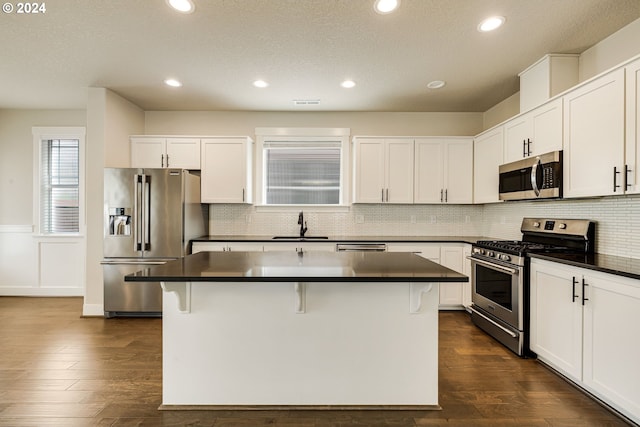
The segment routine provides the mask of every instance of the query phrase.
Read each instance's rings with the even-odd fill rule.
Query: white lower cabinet
[[[192,247],[192,253],[205,252],[207,251],[212,252],[228,251],[263,252],[263,244],[260,242],[193,242]]]
[[[469,275],[464,272],[465,267],[464,250],[468,245],[461,244],[457,243],[453,244],[429,243],[416,244],[406,243],[390,243],[387,247],[388,251],[393,252],[411,252],[458,272]],[[444,310],[462,310],[465,306],[464,288],[465,283],[452,283],[444,282],[439,284],[439,309]]]
[[[538,354],[538,358],[566,376],[637,423],[640,422],[640,372],[637,365],[637,356],[640,352],[640,296],[640,281],[628,278],[565,265],[541,260],[533,259],[531,263],[531,349]]]
[[[336,243],[330,242],[291,242],[287,241],[283,242],[268,242],[263,245],[265,252],[274,251],[291,251],[302,252],[311,251],[334,252],[336,251]]]
[[[468,282],[465,282],[462,284],[463,288],[462,302],[464,307],[469,311],[472,304],[472,295],[471,272],[471,262],[469,258],[467,258],[471,256],[471,245],[467,244],[463,246],[463,273],[469,278]]]

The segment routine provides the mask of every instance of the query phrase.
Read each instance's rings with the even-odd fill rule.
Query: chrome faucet
[[[303,238],[307,230],[307,224],[305,220],[304,222],[304,216],[302,211],[300,211],[298,218],[298,225],[300,225],[300,237]]]

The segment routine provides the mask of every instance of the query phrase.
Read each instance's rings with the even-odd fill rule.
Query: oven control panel
[[[590,233],[593,233],[594,224],[590,221],[586,220],[566,219],[524,218],[523,221],[521,231],[524,233],[528,232],[545,233],[557,235],[566,235],[579,236],[588,238]]]

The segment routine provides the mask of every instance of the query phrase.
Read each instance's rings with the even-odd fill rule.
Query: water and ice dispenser
[[[109,218],[109,235],[118,236],[131,236],[131,225],[132,219],[131,212],[131,208],[109,208],[108,212]]]

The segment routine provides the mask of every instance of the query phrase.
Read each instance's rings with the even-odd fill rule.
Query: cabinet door
[[[250,195],[247,184],[248,178],[248,141],[244,138],[216,138],[214,139],[201,139],[201,154],[202,167],[201,178],[201,198],[203,203],[248,203]]]
[[[474,142],[474,203],[488,203],[499,202],[499,167],[503,162],[503,127],[501,126],[477,137]]]
[[[581,293],[581,277],[579,269],[561,267],[556,264],[531,260],[530,276],[530,348],[544,361],[576,381],[580,381],[582,370],[582,316]],[[574,279],[579,283],[574,286]]]
[[[200,169],[200,155],[201,147],[199,138],[166,138],[166,154],[165,167],[185,169],[198,170]]]
[[[297,252],[301,250],[305,252],[310,251],[331,252],[335,252],[336,248],[336,243],[322,242],[271,242],[269,243],[264,243],[263,246],[265,252],[280,251],[295,251]]]
[[[414,192],[414,203],[441,203],[444,199],[443,192],[445,187],[444,178],[444,170],[445,166],[444,162],[445,154],[444,155],[445,146],[441,139],[417,139],[415,142],[415,169]],[[470,167],[468,173],[471,173],[472,168]]]
[[[563,132],[562,99],[558,99],[533,110],[528,115],[531,125],[531,142],[528,147],[530,156],[537,156],[546,153],[563,149]]]
[[[585,278],[586,283],[585,294],[587,299],[584,306],[584,357],[583,382],[588,389],[616,406],[634,415],[635,422],[640,421],[640,369],[638,369],[638,354],[640,354],[640,296],[640,281],[610,275],[586,273]]]
[[[203,252],[219,252],[226,251],[228,246],[228,242],[192,242],[192,254]]]
[[[131,140],[131,168],[159,168],[167,166],[165,157],[166,149],[166,138],[150,137],[133,137]]]
[[[463,283],[450,283],[444,282],[439,284],[440,296],[439,302],[440,308],[455,308],[460,309],[463,305],[463,294],[462,296],[463,287]],[[440,253],[440,264],[455,271],[462,273],[464,268],[463,265],[463,248],[459,246],[442,246]]]
[[[520,160],[526,157],[535,156],[557,150],[562,150],[563,146],[562,140],[563,136],[562,131],[562,99],[556,99],[508,122],[504,126],[504,163]]]
[[[527,140],[532,138],[532,122],[529,115],[523,115],[518,117],[517,117],[504,124],[504,162],[506,163],[516,161],[528,156]]]
[[[355,171],[354,182],[354,203],[381,203],[384,201],[385,175],[385,148],[384,139],[373,138],[357,139],[355,143],[354,167]]]
[[[445,203],[465,204],[472,203],[473,199],[473,140],[464,138],[466,139],[461,139],[447,140],[446,145],[444,164],[444,173]]]
[[[386,167],[386,175],[385,202],[392,203],[413,203],[414,183],[414,141],[405,139],[388,139],[385,141]]]
[[[625,71],[626,75],[626,128],[625,161],[628,169],[626,179],[626,191],[629,193],[640,193],[640,172],[638,168],[640,165],[640,59],[626,67]]]
[[[468,309],[472,304],[472,298],[471,275],[471,261],[467,258],[471,256],[471,245],[465,245],[463,249],[463,274],[470,278],[468,282],[463,283],[463,297],[462,295],[463,305]]]
[[[625,125],[624,98],[625,94],[624,69],[619,69],[603,76],[575,90],[564,97],[564,197],[600,196],[623,193],[624,135]],[[614,174],[614,167],[618,173]]]

